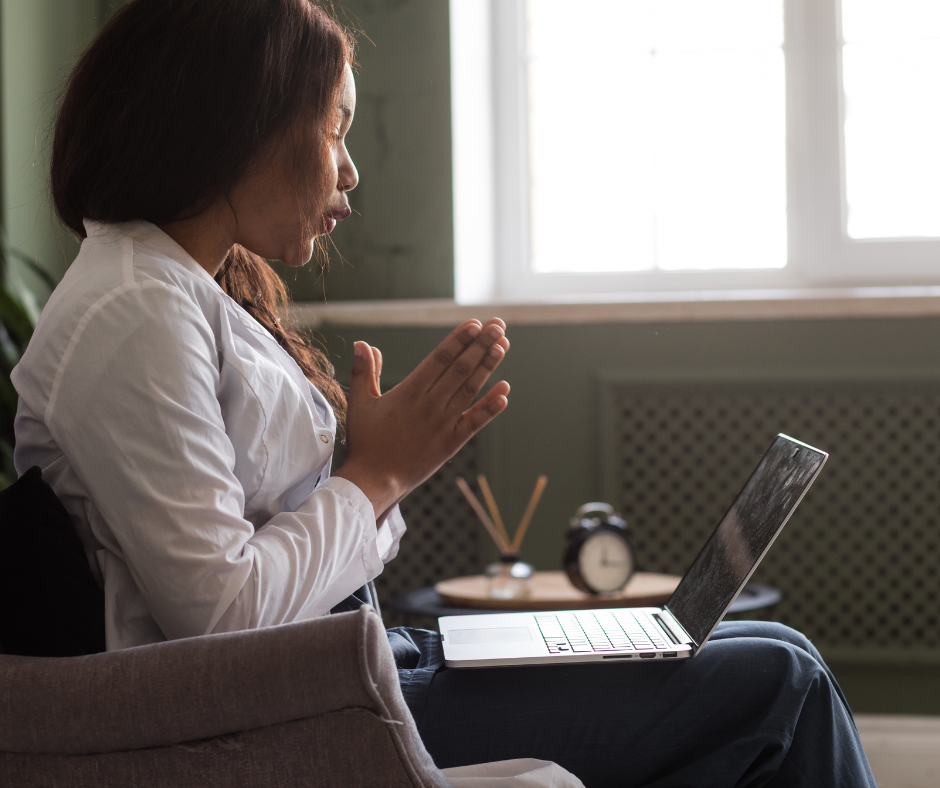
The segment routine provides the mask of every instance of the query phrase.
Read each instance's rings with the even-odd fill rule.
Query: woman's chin
[[[290,267],[300,267],[305,265],[312,259],[314,250],[314,241],[312,240],[302,248],[292,250],[279,258],[285,264]]]

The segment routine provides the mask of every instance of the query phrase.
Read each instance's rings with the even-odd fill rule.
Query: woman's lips
[[[325,225],[325,230],[326,234],[330,233],[335,229],[337,222],[341,221],[347,218],[351,215],[351,210],[348,205],[343,207],[343,208],[330,211],[324,219]]]

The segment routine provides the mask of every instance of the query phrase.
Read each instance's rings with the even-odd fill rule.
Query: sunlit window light
[[[933,0],[842,0],[845,180],[848,236],[857,239],[940,236],[940,93],[936,87],[940,68],[940,3]]]
[[[532,266],[535,272],[613,272],[651,270],[781,268],[787,261],[785,98],[782,0],[582,0],[575,6],[561,0],[528,0],[529,153]]]

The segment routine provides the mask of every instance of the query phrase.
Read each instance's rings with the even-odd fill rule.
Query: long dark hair
[[[51,165],[51,195],[62,222],[84,238],[84,217],[110,223],[139,219],[158,224],[193,217],[222,200],[275,139],[291,135],[298,202],[307,231],[321,222],[333,184],[326,182],[330,139],[346,64],[353,61],[353,40],[331,15],[309,0],[133,0],[114,14],[79,60],[69,78],[56,116]],[[326,355],[279,321],[277,313],[288,301],[282,281],[264,260],[236,244],[216,276],[221,287],[271,333],[330,402],[342,430],[347,402]]]

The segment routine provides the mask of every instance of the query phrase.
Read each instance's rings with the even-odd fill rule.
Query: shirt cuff
[[[384,563],[388,561],[387,556],[392,546],[392,534],[387,521],[378,528],[376,539],[376,546],[379,556]]]
[[[397,556],[399,549],[400,541],[406,530],[407,526],[402,516],[398,504],[389,513],[385,521],[379,529],[378,538],[382,540],[379,553],[384,563],[387,563]]]
[[[341,477],[330,477],[318,487],[319,490],[329,489],[342,498],[355,510],[362,525],[362,557],[366,575],[365,582],[369,582],[382,572],[384,565],[378,548],[376,523],[372,503],[357,485]]]

